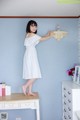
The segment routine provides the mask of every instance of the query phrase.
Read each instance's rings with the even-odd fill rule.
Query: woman
[[[26,37],[24,42],[24,46],[26,46],[26,50],[24,55],[23,64],[23,79],[24,79],[28,80],[26,82],[22,87],[24,95],[26,95],[26,91],[28,88],[28,95],[32,95],[35,96],[35,93],[32,92],[32,88],[33,84],[35,81],[36,80],[39,78],[41,78],[41,73],[38,60],[37,55],[36,47],[35,47],[38,43],[46,40],[52,37],[53,37],[54,33],[52,30],[52,32],[48,32],[48,34],[42,37],[38,35],[37,34],[37,23],[35,21],[31,20],[30,20],[27,25],[26,30]]]

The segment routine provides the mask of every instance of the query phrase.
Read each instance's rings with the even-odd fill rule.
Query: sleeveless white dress
[[[26,48],[23,60],[23,79],[30,79],[37,78],[41,78],[41,73],[39,63],[38,61],[36,47],[35,47],[40,41],[39,40],[41,37],[35,34],[35,35],[31,37],[27,37],[27,35],[24,42],[24,45]]]

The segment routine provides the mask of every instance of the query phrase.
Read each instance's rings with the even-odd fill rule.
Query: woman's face
[[[33,33],[35,33],[37,29],[37,25],[36,27],[33,23],[31,26],[30,24],[30,31]]]

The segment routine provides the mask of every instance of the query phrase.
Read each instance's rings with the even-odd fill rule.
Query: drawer
[[[20,106],[20,108],[33,108],[34,110],[35,106],[34,102],[24,102],[26,103],[21,103]]]
[[[72,116],[71,115],[67,115],[68,120],[72,120]]]
[[[63,86],[62,96],[65,97],[72,98],[72,91],[71,90],[64,87]]]
[[[5,103],[5,109],[17,109],[19,107],[18,103],[13,102],[11,103]]]
[[[67,94],[67,98],[71,100],[72,102],[72,95],[69,91]]]
[[[67,113],[71,115],[72,115],[72,111],[73,113],[72,109],[72,105],[68,105],[67,103],[63,105],[63,113]]]
[[[68,120],[68,117],[67,112],[64,112],[63,115],[63,120]]]
[[[63,118],[63,120],[69,120],[66,118],[68,117],[64,115]]]
[[[72,96],[72,91],[71,90],[67,90],[62,92],[65,94],[67,94],[67,96]]]
[[[4,103],[0,103],[0,109],[4,109],[5,105],[4,107]]]
[[[69,113],[67,112],[63,114],[63,120],[72,120],[72,115],[71,114],[67,114]]]
[[[64,108],[68,106],[68,104],[66,100],[63,102],[63,104]]]
[[[62,89],[65,93],[67,91],[71,92],[71,89],[70,88],[66,86],[62,86]]]
[[[68,120],[67,115],[68,114],[63,114],[63,120]]]
[[[72,108],[71,107],[67,107],[68,114],[72,115]]]
[[[69,110],[72,109],[72,100],[71,103],[67,103],[67,106]]]
[[[72,98],[67,98],[67,96],[63,98],[63,106],[64,108],[67,107],[69,112],[72,108]]]
[[[65,106],[63,109],[64,114],[65,113],[67,113],[67,108]]]
[[[72,97],[69,97],[65,94],[64,93],[62,98],[63,100],[63,104],[72,104]]]
[[[72,95],[71,91],[65,91],[67,92],[63,92],[62,95],[63,99],[68,99],[72,100]]]
[[[63,112],[67,112],[71,114],[72,110],[72,108],[68,106],[65,106],[64,104],[63,111]]]

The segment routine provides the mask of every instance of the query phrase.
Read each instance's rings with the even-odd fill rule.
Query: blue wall
[[[40,104],[41,120],[62,120],[62,104],[61,99],[62,101],[61,94],[61,81],[66,80],[71,80],[71,78],[66,74],[66,70],[72,67],[73,67],[74,64],[78,62],[78,19],[55,19],[51,18],[47,19],[37,18],[32,20],[36,20],[38,24],[38,34],[42,36],[46,34],[49,30],[54,30],[57,24],[60,24],[62,30],[68,31],[68,35],[60,41],[59,42],[52,38],[37,45],[37,49],[39,61],[42,73],[42,78],[36,81],[33,87],[33,91],[37,91],[39,92],[40,100]],[[25,47],[23,46],[25,35],[26,25],[29,19],[31,18],[23,19],[16,18],[12,19],[2,19],[1,17],[0,22],[0,82],[2,82],[3,81],[12,86],[12,92],[22,92],[22,85],[26,81],[22,79],[23,58]],[[8,111],[9,115],[9,120],[15,120],[16,116],[20,116],[23,120],[35,120],[35,115],[34,110],[14,110],[10,110]]]

